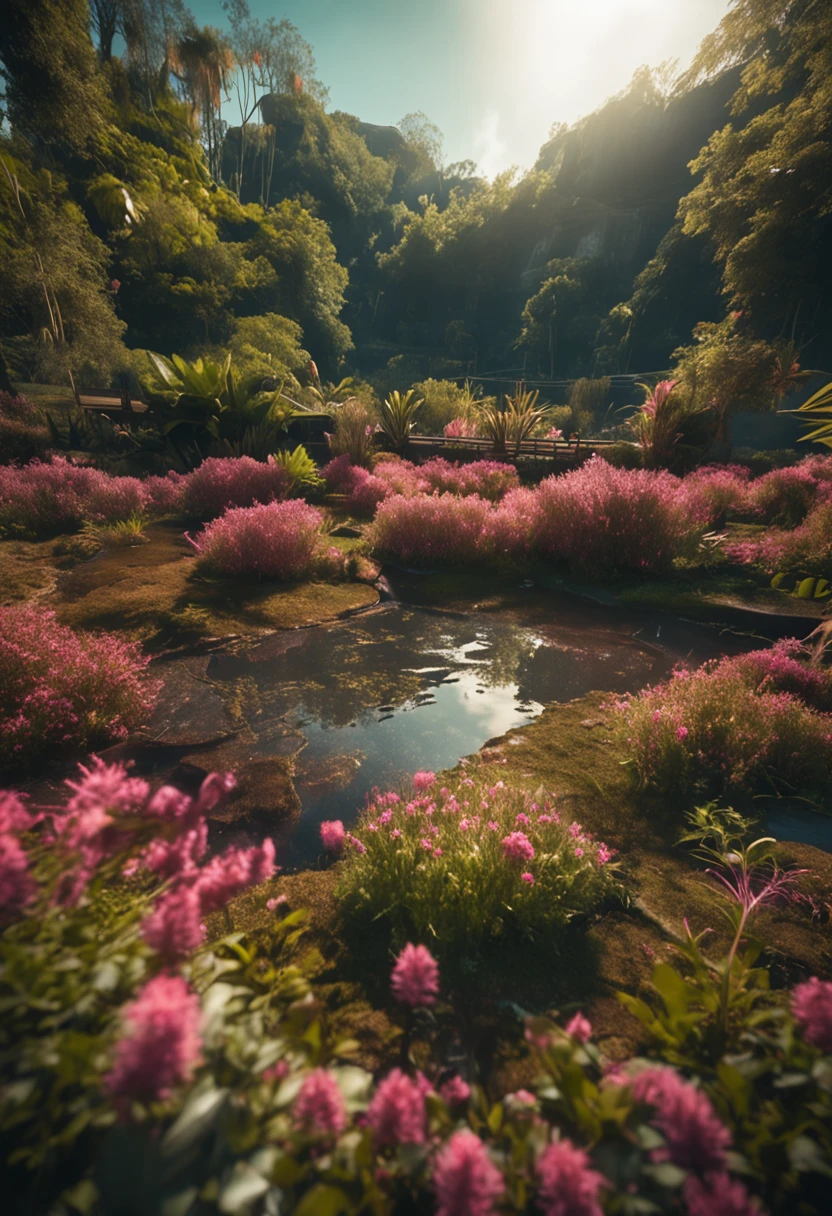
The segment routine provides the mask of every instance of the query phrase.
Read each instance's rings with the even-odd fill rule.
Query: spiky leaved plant
[[[404,451],[415,422],[415,417],[423,402],[423,398],[417,398],[414,390],[410,388],[404,395],[394,389],[382,404],[380,412],[380,428],[389,440],[395,452],[401,455]]]

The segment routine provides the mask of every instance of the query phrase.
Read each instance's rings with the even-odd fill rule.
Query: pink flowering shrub
[[[615,468],[596,455],[578,469],[543,481],[536,492],[533,546],[540,555],[550,560],[567,561],[576,568],[604,576],[617,569],[649,573],[669,568],[674,558],[686,552],[698,528],[679,499],[680,480],[666,472]]]
[[[433,941],[446,955],[453,949],[473,950],[511,930],[557,932],[577,913],[598,905],[615,889],[615,869],[609,848],[559,812],[554,794],[538,802],[517,789],[480,777],[455,780],[452,787],[416,789],[403,798],[377,793],[369,802],[352,837],[360,847],[348,842],[338,884],[339,896],[350,910],[362,916],[387,915],[398,934]]]
[[[141,512],[145,506],[144,482],[132,477],[114,477],[90,466],[78,465],[56,455],[50,462],[34,461],[25,466],[0,466],[0,533],[38,536],[76,530],[84,521],[107,522],[124,519]]]
[[[475,438],[478,433],[477,427],[474,422],[462,417],[459,417],[452,420],[443,427],[443,435],[447,438]]]
[[[362,467],[351,464],[348,456],[339,456],[324,467],[321,474],[331,492],[345,494],[347,510],[358,516],[372,517],[379,503],[394,496],[417,498],[436,493],[465,497],[474,495],[496,502],[519,484],[516,469],[511,465],[494,461],[479,461],[468,464],[453,464],[441,458],[434,458],[419,467],[398,457],[379,458],[372,473]]]
[[[224,577],[251,576],[289,581],[307,578],[328,571],[339,558],[336,551],[334,560],[330,555],[322,535],[324,519],[322,512],[300,500],[290,500],[247,507],[232,508],[219,518],[209,523],[196,538],[187,537],[199,555],[200,563],[212,572]]]
[[[461,498],[451,494],[433,496],[423,495],[411,497],[395,495],[379,504],[370,532],[370,542],[378,554],[408,565],[453,564],[468,564],[480,560],[483,554],[482,539],[494,508],[486,500],[473,496]]]
[[[642,785],[668,792],[698,787],[713,790],[771,788],[771,783],[783,790],[825,791],[832,781],[832,714],[824,711],[830,704],[830,673],[809,667],[799,642],[781,642],[769,650],[711,661],[695,671],[679,668],[671,679],[618,703],[622,718],[621,728]]]
[[[59,1196],[88,1194],[88,1179],[102,1180],[102,1210],[122,1207],[127,1184],[135,1211],[167,1210],[193,1193],[204,1210],[229,1212],[241,1194],[262,1198],[279,1179],[281,1212],[316,1212],[324,1199],[333,1211],[440,1212],[445,1216],[493,1216],[510,1211],[575,1216],[632,1210],[711,1216],[761,1216],[766,1208],[824,1216],[830,1158],[832,984],[813,978],[787,993],[771,990],[740,952],[733,956],[726,1052],[713,1057],[714,1002],[726,961],[717,958],[668,981],[669,963],[656,967],[653,995],[620,994],[654,1038],[654,1059],[609,1064],[581,1013],[562,1026],[531,1016],[524,1026],[531,1088],[500,1095],[447,1070],[448,1032],[465,1034],[472,1012],[455,1019],[453,984],[442,983],[443,1007],[422,1015],[419,1070],[407,1058],[373,1076],[350,1058],[357,1049],[328,1023],[295,949],[303,912],[280,913],[279,900],[252,891],[247,907],[270,912],[260,928],[226,937],[227,923],[205,923],[230,897],[274,874],[271,844],[208,856],[206,820],[233,788],[231,774],[211,774],[193,798],[168,785],[155,791],[124,768],[97,761],[70,784],[65,806],[28,806],[16,794],[0,794],[0,883],[7,925],[0,939],[0,1045],[5,1065],[0,1127],[16,1211],[58,1210]],[[435,840],[431,821],[485,820],[496,844],[521,831],[536,850],[529,863],[542,878],[543,853],[602,851],[577,823],[559,824],[552,800],[509,799],[504,786],[462,777],[453,791],[427,779],[410,802],[380,794],[369,809],[380,833],[400,813]],[[424,947],[408,946],[396,961],[391,995],[422,1004],[440,989],[436,962]],[[178,948],[160,953],[145,931],[156,910],[177,897],[189,920],[172,919],[169,938]],[[681,1048],[693,1077],[666,1064]],[[651,1008],[664,992],[668,1002],[660,1021]],[[133,901],[124,897],[123,877],[135,884]],[[456,871],[467,883],[477,876],[464,866]],[[692,937],[683,958],[698,958]]]
[[[798,572],[826,577],[832,572],[832,502],[822,502],[811,510],[803,522],[792,530],[770,528],[756,537],[728,541],[724,547],[727,558],[742,564],[758,564],[768,572]]]
[[[209,458],[182,479],[181,510],[186,516],[201,520],[210,520],[221,516],[227,509],[235,507],[250,507],[256,504],[264,504],[285,498],[289,489],[288,477],[282,465],[272,460],[262,463],[247,456],[222,458]]]
[[[83,750],[123,738],[151,709],[157,689],[144,673],[148,662],[137,646],[109,633],[80,635],[57,621],[55,613],[30,603],[0,607],[0,764],[26,769],[43,756],[66,750]]]
[[[804,520],[811,509],[820,503],[832,501],[832,456],[810,456],[796,465],[775,469],[750,483],[746,494],[745,509],[747,513],[767,524],[772,524],[788,529],[796,527]]]
[[[748,491],[749,469],[738,465],[708,465],[695,470],[685,476],[679,488],[679,494],[691,516],[705,528],[712,528],[722,521],[728,512],[742,511]]]
[[[435,457],[421,465],[418,470],[420,477],[426,481],[430,489],[441,494],[450,493],[462,496],[475,495],[496,503],[509,491],[520,487],[516,469],[512,464],[489,460],[453,464],[439,457]]]

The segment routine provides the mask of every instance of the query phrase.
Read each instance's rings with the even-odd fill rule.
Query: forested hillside
[[[819,3],[739,0],[681,78],[664,68],[639,70],[626,90],[570,128],[556,123],[532,170],[484,181],[473,163],[443,164],[441,133],[420,113],[383,128],[328,107],[311,48],[288,20],[255,21],[243,0],[228,0],[228,29],[199,28],[181,0],[12,0],[0,34],[6,105],[0,141],[0,244],[5,288],[0,299],[0,348],[13,377],[104,383],[137,367],[137,350],[197,354],[228,346],[253,348],[276,372],[301,375],[310,355],[331,376],[348,370],[392,388],[420,379],[512,368],[548,379],[667,369],[675,362],[733,367],[751,351],[820,367],[829,362],[832,158],[830,146],[832,12]]]

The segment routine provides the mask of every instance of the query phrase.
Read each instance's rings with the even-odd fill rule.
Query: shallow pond
[[[210,680],[239,687],[247,721],[258,738],[253,755],[295,754],[296,784],[303,808],[301,820],[279,840],[285,866],[313,865],[320,852],[318,824],[329,817],[351,822],[373,786],[392,787],[419,769],[445,769],[511,728],[531,722],[548,702],[566,702],[593,690],[633,692],[666,676],[681,658],[697,664],[714,655],[748,648],[750,640],[668,618],[657,620],[565,596],[538,600],[530,596],[527,604],[507,612],[457,614],[396,603],[333,626],[275,634],[244,653],[215,653],[206,673]]]

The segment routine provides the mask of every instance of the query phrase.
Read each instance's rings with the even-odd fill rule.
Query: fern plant
[[[280,465],[284,470],[288,479],[290,493],[302,488],[317,488],[321,483],[316,463],[308,454],[304,446],[300,445],[291,450],[280,450],[269,457],[270,462]]]

